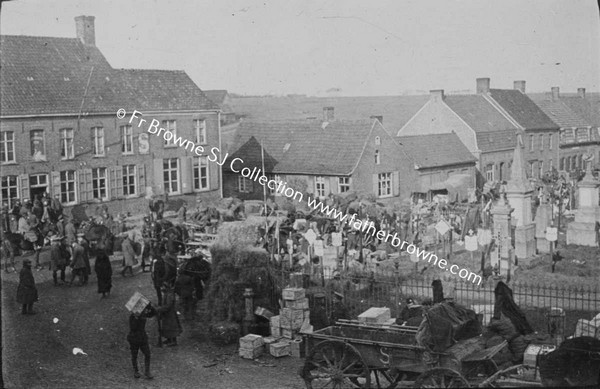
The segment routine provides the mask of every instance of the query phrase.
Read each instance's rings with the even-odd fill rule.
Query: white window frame
[[[534,151],[534,144],[535,140],[534,139],[534,135],[530,135],[530,139],[528,140],[530,140],[529,144],[530,142],[530,146],[529,150],[531,151]]]
[[[247,178],[240,175],[238,177],[238,192],[243,193],[250,193],[252,192],[251,188],[252,184],[251,180],[247,179]]]
[[[74,130],[71,128],[64,128],[60,130],[61,154],[61,160],[67,160],[74,159]]]
[[[281,181],[282,181],[282,179],[280,175],[274,174],[276,175],[270,176],[269,180],[273,180],[275,183],[275,189],[273,189],[267,185],[267,187],[269,195],[280,196],[281,196],[281,193],[276,192],[276,189]]]
[[[193,164],[193,185],[194,191],[204,191],[209,190],[210,186],[210,181],[208,161],[207,157],[194,157]],[[203,180],[205,180],[205,185],[201,185]]]
[[[120,127],[121,134],[122,152],[123,155],[130,155],[134,154],[133,139],[133,127],[130,125],[124,125]]]
[[[0,201],[8,203],[9,207],[13,207],[13,199],[20,199],[20,193],[19,180],[17,175],[7,175],[1,177],[0,182]],[[15,180],[12,183],[11,180]]]
[[[164,128],[166,132],[170,132],[174,135],[168,141],[165,136],[164,138],[163,136],[164,142],[164,147],[176,147],[176,143],[175,145],[174,140],[177,136],[177,133],[176,120],[171,119],[167,120],[163,120],[162,123],[162,128]]]
[[[380,165],[381,161],[381,159],[380,155],[379,150],[375,150],[374,158],[375,160],[375,165]]]
[[[325,189],[325,178],[322,176],[315,176],[315,195],[318,197],[322,197],[326,196]]]
[[[549,145],[549,149],[551,150],[553,146],[553,134],[549,134],[548,145]]]
[[[31,156],[34,161],[46,161],[46,148],[45,131],[42,129],[34,129],[30,131],[30,146]],[[39,155],[37,157],[35,152],[34,151],[34,134],[38,134],[36,133],[41,133],[41,146],[41,150],[42,149]]]
[[[349,192],[351,187],[350,184],[350,177],[338,177],[338,193],[344,193]]]
[[[104,167],[100,167],[96,168],[92,168],[92,198],[100,200],[108,200],[108,192],[109,194],[108,182],[107,169]]]
[[[542,178],[544,173],[544,161],[540,161],[542,160],[538,161],[538,173],[537,178]]]
[[[97,126],[91,128],[92,133],[93,147],[95,157],[105,157],[105,136],[104,127]]]
[[[77,175],[75,170],[65,170],[60,172],[60,195],[62,205],[71,205],[77,203]],[[72,190],[68,188],[69,184],[73,184]],[[69,173],[72,174],[72,178],[68,177]],[[65,185],[67,186],[66,191],[65,190]]]
[[[174,194],[180,194],[181,190],[180,173],[180,166],[178,158],[164,158],[163,161],[163,177],[164,189],[169,195]],[[176,190],[173,189],[176,184]],[[175,166],[172,166],[174,162]]]
[[[393,189],[392,175],[392,172],[387,173],[378,173],[378,197],[382,198],[387,197],[391,197],[393,194],[392,187]]]
[[[529,171],[530,177],[528,178],[535,178],[535,162],[537,161],[529,161]]]
[[[485,172],[486,182],[493,182],[495,178],[495,168],[494,164],[487,164],[486,167]]]
[[[204,119],[194,119],[194,125],[196,136],[196,144],[202,145],[207,144],[206,124],[206,120]]]
[[[46,187],[48,193],[49,183],[49,179],[48,174],[42,173],[38,174],[33,174],[29,175],[29,188],[35,188]],[[45,183],[40,183],[40,177],[44,177],[45,179]]]
[[[381,144],[381,140],[379,136],[376,136],[375,139],[375,145],[379,146]]]
[[[12,163],[16,162],[15,145],[15,137],[13,131],[2,131],[0,134],[0,145],[2,153],[2,158],[1,163]]]
[[[129,197],[136,196],[138,191],[137,172],[137,166],[133,164],[129,164],[125,165],[122,165],[123,194],[124,196]],[[129,190],[132,185],[133,187],[133,193]]]
[[[545,139],[544,134],[540,134],[539,136],[540,140],[540,150],[544,150],[544,141]]]

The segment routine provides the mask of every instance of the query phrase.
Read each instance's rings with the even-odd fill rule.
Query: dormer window
[[[381,144],[381,140],[379,136],[376,136],[375,139],[375,145],[379,145]]]
[[[64,77],[64,79],[63,77],[64,81],[70,81],[69,77]]]
[[[379,150],[376,150],[375,153],[374,157],[375,161],[375,164],[378,165],[380,164],[380,155]]]
[[[27,77],[27,81],[33,81],[34,80],[33,77],[29,76]]]

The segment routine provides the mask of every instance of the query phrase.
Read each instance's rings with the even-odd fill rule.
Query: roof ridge
[[[174,70],[164,69],[149,69],[131,68],[119,68],[113,70],[122,71],[139,71],[141,72],[145,71],[160,72],[169,72],[186,73],[185,70],[178,69]]]

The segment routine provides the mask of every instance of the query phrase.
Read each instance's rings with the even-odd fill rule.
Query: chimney
[[[379,121],[381,125],[382,123],[383,125],[383,116],[381,115],[374,115],[370,116],[370,119],[375,119]]]
[[[560,97],[559,87],[551,87],[551,90],[552,100],[558,100]]]
[[[440,89],[436,90],[430,90],[430,101],[435,102],[440,102],[444,100],[444,91],[443,89]]]
[[[514,89],[519,91],[524,94],[526,93],[526,81],[524,80],[517,80],[513,82],[514,86]]]
[[[334,107],[323,107],[323,120],[326,122],[330,122],[334,120]]]
[[[83,15],[75,17],[76,27],[76,36],[81,40],[83,44],[95,46],[95,28],[94,24],[95,16],[88,16]]]
[[[476,92],[479,94],[485,93],[489,93],[490,85],[490,78],[477,78],[476,81]]]
[[[586,88],[578,88],[577,91],[578,92],[578,96],[584,99],[585,99],[586,95]]]

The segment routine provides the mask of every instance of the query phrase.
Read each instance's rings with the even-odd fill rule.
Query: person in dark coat
[[[58,286],[58,273],[60,270],[60,278],[62,283],[65,283],[65,270],[67,263],[67,259],[63,255],[63,250],[61,250],[60,244],[61,238],[57,236],[51,237],[50,260],[50,265],[49,270],[52,271],[54,283],[55,286]]]
[[[184,308],[184,317],[188,320],[194,320],[195,312],[194,284],[194,279],[188,274],[181,272],[177,278],[175,284],[175,292],[180,298]]]
[[[100,250],[97,255],[94,267],[95,272],[97,276],[98,284],[98,293],[102,293],[102,298],[106,297],[107,293],[109,296],[112,285],[112,268],[109,257],[104,250]]]
[[[182,328],[177,313],[175,302],[175,294],[173,288],[165,286],[163,290],[163,305],[158,308],[159,315],[159,319],[161,323],[160,330],[160,336],[168,339],[163,343],[168,346],[177,346],[177,338],[182,332]]]
[[[129,326],[130,330],[127,339],[130,345],[131,359],[134,370],[134,378],[140,378],[141,376],[139,372],[137,360],[140,349],[144,355],[145,376],[148,380],[154,378],[150,371],[150,362],[151,356],[147,333],[146,334],[145,327],[147,318],[155,316],[158,312],[149,304],[140,314],[131,313],[129,320]]]
[[[24,315],[28,314],[31,315],[35,314],[33,307],[34,302],[38,301],[38,293],[31,268],[31,261],[28,259],[23,259],[23,267],[19,275],[19,282],[17,290],[16,299],[22,306],[22,314]]]
[[[75,242],[72,246],[72,260],[70,265],[72,269],[71,276],[70,285],[72,285],[76,276],[78,276],[80,282],[78,286],[82,286],[84,283],[84,273],[87,271],[84,258],[85,253],[85,249],[79,242]]]
[[[83,273],[83,284],[85,285],[87,284],[89,280],[89,276],[91,275],[91,268],[89,254],[90,250],[88,242],[85,240],[84,235],[86,234],[80,233],[77,236],[79,244],[83,247],[84,251],[83,255],[83,259],[85,264],[85,270]]]

